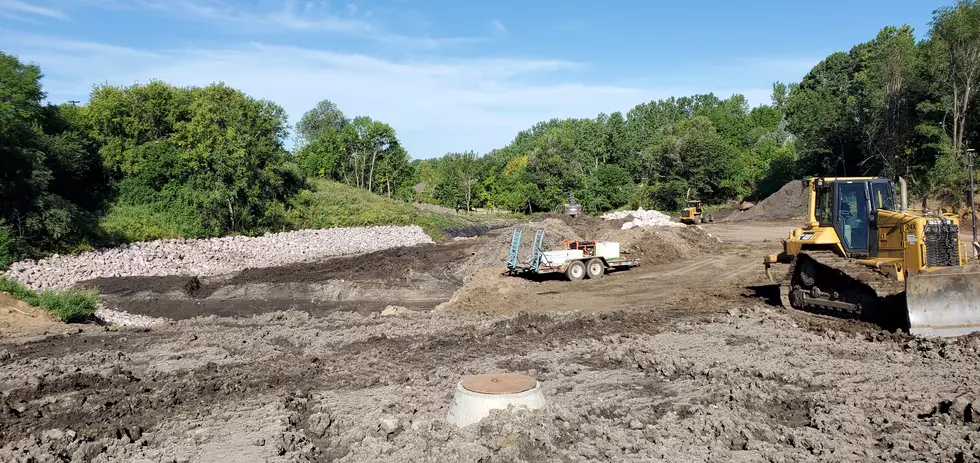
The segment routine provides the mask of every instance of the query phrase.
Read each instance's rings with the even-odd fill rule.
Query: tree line
[[[487,207],[528,213],[555,210],[573,194],[589,213],[627,206],[675,210],[681,207],[688,191],[710,203],[764,198],[791,179],[811,175],[862,176],[866,175],[905,176],[918,196],[941,196],[948,202],[963,202],[967,176],[962,151],[979,139],[980,106],[973,101],[980,76],[980,7],[975,0],[962,0],[934,11],[927,36],[916,42],[911,26],[885,27],[873,39],[825,58],[796,84],[774,83],[770,102],[751,109],[742,94],[722,99],[710,93],[641,103],[625,113],[600,114],[594,118],[545,120],[520,133],[506,146],[481,155],[473,152],[450,153],[435,159],[407,161],[397,149],[382,176],[397,185],[384,191],[388,196],[458,208]],[[307,114],[311,121],[300,126],[304,138],[313,142],[299,151],[308,173],[356,184],[350,180],[359,156],[391,150],[384,137],[370,138],[367,150],[351,135],[341,136],[342,126],[314,122],[322,113],[337,121],[345,120],[335,105],[326,100],[320,109]],[[369,133],[364,128],[351,133]]]
[[[967,178],[962,151],[980,138],[980,106],[974,101],[980,73],[980,7],[976,0],[961,0],[934,11],[928,34],[917,42],[910,27],[884,27],[873,39],[827,57],[795,84],[774,83],[770,102],[752,108],[741,94],[722,98],[709,93],[641,103],[629,110],[586,118],[546,120],[518,133],[508,145],[482,154],[470,151],[413,161],[391,125],[365,115],[347,116],[332,102],[324,100],[305,113],[294,129],[295,148],[284,148],[290,130],[284,108],[219,83],[201,87],[179,87],[158,81],[128,86],[97,85],[85,105],[45,103],[41,69],[0,51],[0,264],[25,255],[76,250],[90,245],[138,239],[130,230],[153,229],[149,236],[199,237],[281,230],[294,226],[297,205],[313,179],[329,179],[397,200],[430,203],[465,210],[481,207],[529,213],[557,210],[572,195],[591,213],[629,206],[677,210],[688,192],[710,203],[764,198],[790,180],[809,175],[904,175],[916,194],[962,198]]]

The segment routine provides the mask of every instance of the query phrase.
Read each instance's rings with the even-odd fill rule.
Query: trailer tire
[[[565,273],[567,278],[571,281],[579,281],[583,279],[586,275],[587,271],[585,264],[580,261],[572,261],[567,268]]]
[[[605,271],[605,266],[601,259],[597,258],[593,258],[586,263],[587,269],[587,275],[589,279],[598,279],[602,277]]]

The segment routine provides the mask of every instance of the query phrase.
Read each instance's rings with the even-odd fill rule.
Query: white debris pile
[[[140,327],[148,328],[156,325],[166,323],[164,319],[129,313],[128,312],[109,309],[103,307],[98,309],[93,315],[104,323],[112,325]]]
[[[671,221],[669,216],[658,211],[654,210],[646,210],[642,208],[632,211],[616,211],[600,217],[605,220],[622,220],[631,217],[635,218],[631,222],[627,222],[622,225],[621,229],[626,230],[637,227],[664,226],[671,226],[680,227],[685,226],[681,223]]]
[[[356,254],[434,242],[419,226],[377,226],[371,227],[319,229],[278,233],[255,237],[240,236],[194,240],[159,240],[135,243],[114,248],[87,252],[74,256],[53,256],[39,260],[28,260],[15,263],[2,276],[16,280],[35,290],[68,288],[81,281],[96,278],[135,276],[160,276],[181,275],[207,277],[232,273],[248,268],[271,267],[318,260],[326,257]]]

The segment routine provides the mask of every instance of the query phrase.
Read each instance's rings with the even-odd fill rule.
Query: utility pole
[[[974,171],[974,157],[975,149],[967,149],[966,153],[968,160],[968,165],[970,176],[970,203],[973,234],[973,238],[974,258],[980,258],[980,240],[978,240],[977,221],[977,210],[975,202]]]

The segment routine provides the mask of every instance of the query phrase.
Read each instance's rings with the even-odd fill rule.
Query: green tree
[[[942,51],[943,58],[941,62],[945,71],[945,82],[948,86],[951,97],[952,133],[953,148],[958,151],[964,146],[971,100],[980,78],[980,5],[974,0],[959,0],[953,5],[935,10],[932,25],[931,37]]]
[[[312,109],[306,112],[296,126],[296,144],[301,147],[319,138],[326,136],[334,136],[341,131],[351,122],[335,104],[328,100],[322,100]]]
[[[0,53],[0,226],[5,223],[2,253],[9,255],[70,248],[90,237],[94,231],[94,213],[101,205],[104,192],[100,160],[74,108],[43,105],[44,94],[41,84],[42,75],[38,66],[22,64],[15,56]]]

